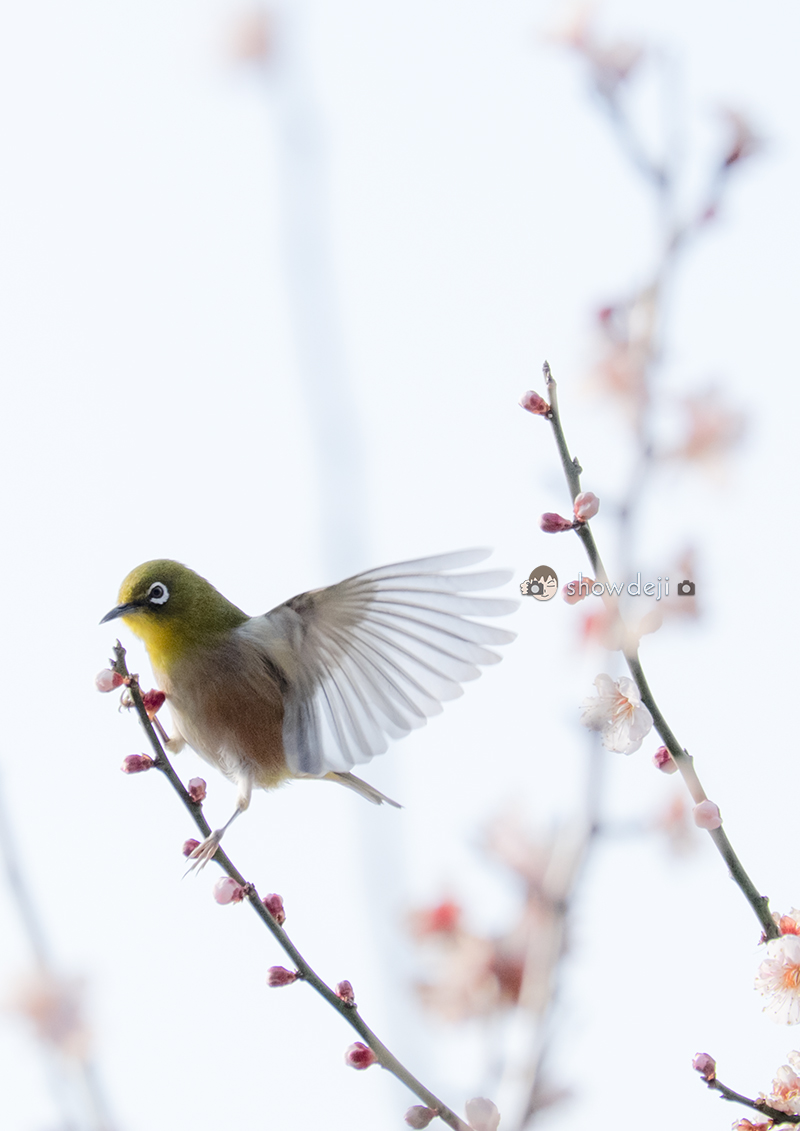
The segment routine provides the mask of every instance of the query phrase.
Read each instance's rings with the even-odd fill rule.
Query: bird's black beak
[[[140,607],[139,602],[130,602],[119,605],[107,613],[99,623],[102,624],[126,615]]]

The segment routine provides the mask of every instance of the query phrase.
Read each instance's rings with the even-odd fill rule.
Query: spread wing
[[[265,653],[265,661],[280,674],[284,698],[283,740],[287,764],[293,773],[319,776],[330,771],[345,771],[385,751],[390,739],[402,737],[442,711],[442,702],[462,695],[461,683],[479,677],[479,666],[497,663],[500,657],[486,646],[510,643],[515,633],[466,618],[506,615],[519,605],[516,600],[470,596],[476,590],[490,589],[506,583],[513,574],[504,570],[456,574],[448,572],[484,561],[491,551],[469,550],[392,565],[366,572],[332,586],[299,595],[261,617],[253,618],[238,629]]]

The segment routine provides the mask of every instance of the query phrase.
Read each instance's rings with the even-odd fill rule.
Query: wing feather
[[[285,685],[283,735],[287,763],[292,773],[319,776],[331,771],[345,771],[387,750],[388,740],[402,737],[442,711],[442,703],[463,694],[461,684],[480,676],[480,667],[499,662],[500,656],[486,645],[503,645],[514,639],[515,633],[466,618],[504,616],[518,606],[518,601],[470,594],[502,585],[512,577],[509,571],[492,570],[470,573],[449,573],[484,561],[491,551],[476,549],[398,563],[362,573],[335,585],[299,595],[261,617],[252,618],[237,630],[260,648],[267,662],[279,670]]]

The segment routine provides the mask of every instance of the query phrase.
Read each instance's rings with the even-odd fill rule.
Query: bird
[[[350,771],[388,749],[388,740],[401,738],[442,711],[442,704],[463,694],[462,683],[479,677],[481,666],[498,663],[501,657],[486,645],[506,645],[517,634],[469,618],[506,615],[518,607],[518,600],[470,595],[508,582],[511,570],[452,573],[485,560],[492,551],[472,549],[392,564],[358,574],[336,584],[302,593],[262,615],[250,617],[200,575],[177,561],[157,558],[139,565],[123,579],[117,602],[100,623],[119,619],[144,642],[158,687],[165,693],[175,729],[167,748],[175,754],[187,744],[238,786],[234,815],[192,851],[193,867],[203,867],[214,855],[226,829],[249,806],[253,788],[273,789],[292,779],[325,779],[344,785],[372,803],[401,806]]]

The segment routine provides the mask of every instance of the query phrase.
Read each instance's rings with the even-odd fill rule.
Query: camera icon
[[[695,596],[695,583],[687,579],[686,579],[678,583],[677,590],[677,594],[680,596]]]
[[[530,579],[527,579],[520,584],[520,591],[523,596],[532,596],[539,597],[543,594],[544,590],[541,583]]]

